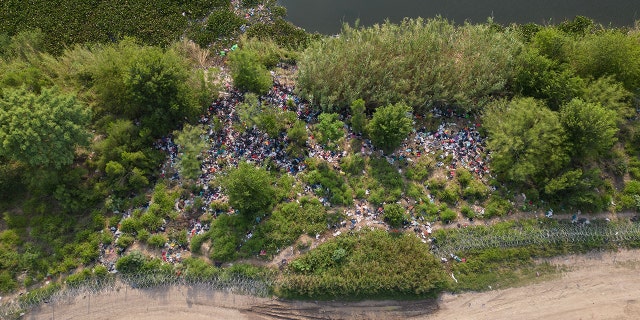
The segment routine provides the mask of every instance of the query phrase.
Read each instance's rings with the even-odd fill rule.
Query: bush
[[[488,187],[484,185],[481,181],[477,180],[472,180],[470,184],[469,184],[462,190],[462,194],[464,198],[472,200],[477,200],[481,201],[487,198],[490,193]]]
[[[456,169],[455,174],[456,174],[456,178],[458,182],[462,188],[465,188],[473,178],[470,172],[466,169],[462,167]]]
[[[153,232],[157,230],[161,227],[163,223],[162,218],[159,217],[154,214],[152,210],[155,204],[152,204],[147,211],[140,218],[140,223],[142,227],[151,232]]]
[[[500,197],[496,195],[492,195],[489,200],[486,206],[485,211],[483,218],[490,218],[496,216],[502,216],[508,213],[512,208],[511,203],[507,200]]]
[[[475,218],[475,213],[471,207],[467,205],[466,205],[461,208],[461,214],[465,217],[471,219]]]
[[[422,182],[428,179],[431,173],[435,166],[433,159],[429,157],[424,156],[416,159],[406,168],[405,173],[407,179],[413,180],[418,182]]]
[[[267,69],[260,63],[260,59],[255,52],[244,50],[235,50],[229,57],[229,65],[234,84],[240,90],[253,92],[257,94],[264,94],[271,88],[272,82],[271,76]]]
[[[311,43],[300,59],[299,64],[298,87],[304,96],[311,97],[324,108],[346,108],[353,101],[361,98],[373,107],[404,101],[410,106],[432,105],[435,101],[459,105],[470,109],[483,104],[491,95],[501,92],[513,75],[516,56],[522,46],[513,31],[496,32],[489,24],[477,25],[465,24],[458,27],[440,17],[432,20],[408,19],[398,25],[388,22],[376,27],[362,28],[345,27],[339,37],[331,37]],[[416,73],[416,67],[421,67],[420,71]]]
[[[157,248],[161,248],[164,247],[165,243],[167,242],[167,238],[164,235],[160,234],[155,234],[150,236],[147,242],[149,245]]]
[[[17,283],[13,278],[11,274],[11,273],[6,270],[2,270],[1,272],[0,270],[0,293],[7,293],[11,292],[17,288]]]
[[[405,211],[403,207],[397,204],[388,204],[384,206],[384,220],[392,227],[397,228],[401,227],[406,220],[407,220],[407,216]]]
[[[441,211],[440,214],[440,220],[447,224],[456,220],[457,220],[457,213],[454,211],[448,208],[445,208],[447,209]]]
[[[381,230],[375,230],[343,235],[324,243],[293,261],[289,265],[288,272],[283,274],[284,279],[276,289],[279,295],[288,298],[332,299],[341,298],[351,299],[417,297],[430,297],[435,296],[449,285],[447,276],[440,264],[417,237],[409,235],[393,236]]]
[[[137,231],[140,227],[139,221],[137,219],[133,218],[125,218],[120,224],[120,229],[122,232],[129,233],[133,233]]]
[[[459,201],[459,197],[460,191],[459,186],[454,184],[448,184],[442,191],[438,192],[437,191],[437,196],[440,200],[452,205],[454,205]]]
[[[151,235],[151,233],[145,229],[141,229],[137,234],[137,238],[138,240],[143,242],[147,242],[148,240]]]
[[[341,168],[347,173],[351,175],[356,176],[361,175],[365,167],[365,160],[362,156],[358,154],[353,154],[355,155],[350,155],[341,159]]]
[[[186,229],[181,231],[176,231],[171,233],[169,237],[170,240],[175,242],[176,243],[180,246],[186,248],[188,244],[188,238]]]
[[[124,274],[133,274],[139,271],[144,266],[146,259],[142,253],[138,251],[133,251],[127,255],[120,258],[116,263],[116,269],[120,272]]]
[[[117,239],[116,244],[119,247],[123,249],[124,249],[130,246],[134,241],[135,240],[133,236],[127,234],[123,234]]]
[[[203,243],[208,239],[208,235],[206,234],[196,234],[191,238],[190,249],[193,254],[201,254],[201,248]]]

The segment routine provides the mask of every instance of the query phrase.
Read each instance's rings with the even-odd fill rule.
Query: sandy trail
[[[205,319],[404,319],[408,318],[429,320],[484,319],[640,319],[640,283],[638,273],[640,269],[640,251],[620,251],[556,258],[549,261],[553,264],[565,266],[571,269],[552,280],[517,288],[511,288],[480,293],[446,294],[437,300],[409,301],[367,301],[355,303],[327,302],[292,302],[244,296],[183,287],[147,290],[125,289],[95,296],[78,297],[71,301],[54,305],[45,305],[27,315],[26,319],[184,319],[192,320]]]
[[[556,279],[522,287],[478,293],[467,293],[458,295],[444,294],[439,301],[440,310],[425,319],[451,320],[456,319],[624,319],[640,319],[640,285],[638,273],[640,266],[640,251],[622,251],[614,253],[591,253],[587,255],[563,257],[549,260],[554,264],[570,267],[570,271],[564,273]]]

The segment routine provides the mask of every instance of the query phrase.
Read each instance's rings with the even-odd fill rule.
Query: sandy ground
[[[291,302],[243,296],[182,287],[148,290],[125,289],[95,296],[78,297],[71,301],[44,306],[28,314],[25,319],[184,319],[192,320],[205,319],[403,319],[407,318],[429,320],[482,319],[640,319],[640,283],[638,273],[640,269],[640,251],[621,251],[616,253],[593,253],[581,256],[571,256],[553,259],[551,263],[570,268],[555,279],[526,286],[480,293],[446,294],[437,300],[415,301],[367,301],[355,303],[325,302]]]

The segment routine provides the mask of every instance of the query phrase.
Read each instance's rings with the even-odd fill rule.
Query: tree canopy
[[[24,88],[3,90],[0,100],[0,156],[16,161],[21,162],[33,167],[60,168],[71,164],[74,160],[76,147],[87,145],[89,136],[86,128],[90,119],[89,110],[76,99],[75,95],[63,93],[55,88],[43,89],[40,94],[32,93]]]
[[[492,169],[504,180],[528,187],[540,188],[546,180],[552,177],[567,164],[569,158],[566,148],[566,134],[563,128],[558,115],[543,104],[532,98],[521,98],[506,102],[501,102],[490,108],[485,115],[485,126],[488,131],[488,138],[487,145],[491,151]]]
[[[229,57],[229,66],[231,70],[231,74],[234,81],[234,85],[239,89],[245,91],[249,91],[258,94],[265,94],[271,87],[272,81],[271,76],[265,66],[260,63],[260,59],[254,51],[240,49],[233,52]]]
[[[269,173],[263,168],[255,166],[246,162],[240,162],[237,168],[233,169],[229,172],[228,176],[223,179],[222,183],[229,197],[229,204],[241,214],[249,218],[268,213],[275,202],[276,191],[274,185],[274,180]]]
[[[560,120],[564,128],[573,158],[580,161],[589,160],[609,150],[613,145],[616,140],[616,134],[618,131],[616,124],[617,113],[613,110],[608,110],[598,104],[584,102],[583,100],[578,99],[574,99],[560,108]]]
[[[413,124],[411,114],[412,109],[404,103],[396,103],[398,104],[377,108],[367,127],[367,131],[373,145],[377,148],[381,149],[386,153],[391,153],[396,149],[412,130]]]
[[[189,68],[185,60],[175,52],[171,50],[165,50],[155,47],[141,46],[130,39],[121,42],[116,46],[109,46],[97,50],[95,63],[91,66],[89,71],[94,79],[92,88],[97,96],[100,116],[113,115],[141,123],[141,129],[152,137],[159,137],[176,128],[179,123],[196,116],[202,111],[202,107],[198,104],[196,90],[188,85],[189,73]]]
[[[344,123],[339,120],[339,115],[335,113],[323,113],[318,116],[319,121],[316,125],[319,134],[318,137],[319,142],[324,144],[335,143],[341,138],[345,136],[344,129]]]

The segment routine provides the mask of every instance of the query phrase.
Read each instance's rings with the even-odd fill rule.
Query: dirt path
[[[429,320],[479,319],[640,319],[640,281],[637,281],[640,268],[640,251],[621,251],[614,253],[592,253],[587,255],[563,257],[549,260],[552,264],[565,266],[569,270],[552,280],[523,287],[478,293],[446,294],[437,300],[407,301],[367,301],[355,303],[329,302],[290,302],[271,299],[259,298],[181,287],[147,290],[123,289],[102,295],[80,297],[68,302],[45,306],[28,314],[24,319],[186,319],[190,320],[205,319],[402,319],[407,318]]]
[[[616,253],[593,253],[581,256],[574,256],[552,259],[551,263],[569,267],[570,271],[564,273],[557,279],[522,287],[479,293],[467,293],[458,295],[444,294],[439,301],[440,310],[425,319],[434,320],[476,319],[640,319],[640,284],[637,280],[640,269],[640,251],[621,251]]]

